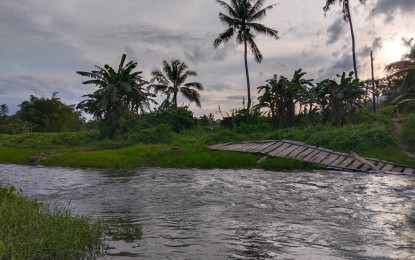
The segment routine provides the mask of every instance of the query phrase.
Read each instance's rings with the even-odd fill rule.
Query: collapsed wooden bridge
[[[415,168],[375,159],[361,157],[355,153],[347,154],[313,146],[301,142],[286,140],[267,140],[265,141],[250,141],[238,143],[221,143],[207,147],[212,150],[221,150],[242,152],[259,154],[264,156],[287,157],[324,166],[331,169],[347,171],[374,172],[402,174],[415,174]]]

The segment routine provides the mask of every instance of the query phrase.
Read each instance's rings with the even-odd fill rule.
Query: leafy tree
[[[152,78],[151,82],[153,83],[148,88],[153,88],[156,95],[160,91],[167,97],[163,105],[166,105],[170,103],[177,108],[177,97],[180,92],[188,101],[196,103],[197,107],[201,107],[199,91],[203,90],[203,85],[198,82],[186,82],[187,78],[193,76],[197,76],[196,72],[192,70],[189,70],[187,65],[183,62],[177,59],[169,61],[163,60],[163,70],[154,70],[151,72]]]
[[[9,110],[7,104],[1,104],[0,107],[0,116],[7,116],[9,112]]]
[[[361,83],[357,78],[353,79],[353,72],[351,72],[346,76],[345,71],[340,75],[336,75],[340,79],[340,83],[334,80],[328,79],[319,82],[313,90],[316,94],[316,101],[323,113],[328,114],[332,114],[333,118],[331,118],[333,124],[337,126],[343,125],[351,121],[351,116],[357,107],[363,108],[363,104],[359,101],[365,93]],[[329,121],[329,118],[325,119]]]
[[[278,39],[278,31],[267,27],[257,22],[260,21],[264,18],[269,10],[273,9],[274,5],[270,5],[264,8],[263,7],[266,0],[230,0],[230,4],[220,0],[216,0],[225,10],[227,14],[219,13],[219,20],[229,27],[225,32],[221,33],[214,41],[214,47],[218,48],[221,44],[226,42],[236,34],[236,43],[244,45],[244,55],[245,69],[247,84],[247,110],[249,111],[251,104],[250,83],[247,58],[247,52],[248,44],[255,60],[259,63],[262,61],[263,57],[258,47],[255,42],[256,35],[253,32],[266,35]]]
[[[272,79],[267,80],[267,85],[258,87],[258,93],[264,92],[258,99],[258,105],[255,107],[259,109],[264,108],[268,109],[267,113],[271,118],[272,124],[274,127],[283,126],[292,126],[294,122],[295,112],[296,106],[300,107],[300,112],[302,107],[308,100],[307,98],[309,89],[308,86],[312,86],[311,80],[303,79],[303,75],[307,74],[300,69],[295,71],[291,80],[288,79],[282,76],[279,77],[275,74]]]
[[[5,104],[1,104],[0,107],[0,133],[7,133],[8,131],[8,127],[6,126],[8,117],[8,112],[9,110],[7,105]]]
[[[358,78],[357,64],[356,59],[356,55],[355,38],[353,26],[351,13],[350,11],[349,0],[338,0],[339,4],[340,5],[342,6],[342,11],[343,19],[344,21],[349,23],[350,30],[351,34],[352,46],[352,51],[354,70],[355,78]],[[326,0],[326,4],[323,8],[324,12],[327,13],[330,9],[331,6],[335,4],[337,0]],[[360,3],[364,4],[367,0],[359,0]]]
[[[153,99],[155,95],[147,91],[143,86],[149,83],[142,79],[141,75],[142,71],[134,71],[137,66],[136,62],[130,61],[125,64],[126,54],[123,53],[117,72],[110,66],[105,64],[103,68],[96,66],[98,70],[94,70],[90,72],[77,71],[76,73],[82,76],[93,78],[90,80],[84,81],[83,84],[92,84],[98,86],[98,90],[90,94],[83,96],[89,98],[77,104],[77,108],[81,109],[86,112],[94,115],[94,117],[101,120],[101,137],[115,138],[118,133],[119,135],[124,121],[129,117],[140,112],[150,109],[150,103],[156,103]]]
[[[58,132],[78,130],[82,122],[83,118],[81,118],[79,113],[76,112],[73,105],[67,105],[61,102],[59,98],[56,97],[57,92],[55,92],[51,98],[41,98],[31,95],[30,100],[22,102],[19,106],[20,110],[16,112],[16,117],[21,120],[28,123],[22,131],[37,132]]]

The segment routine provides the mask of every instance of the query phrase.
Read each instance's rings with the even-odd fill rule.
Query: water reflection
[[[79,170],[60,168],[28,167],[9,165],[0,165],[0,178],[23,189],[26,194],[48,201],[52,200],[65,204],[69,202],[79,211],[90,212],[98,217],[120,218],[127,223],[143,223],[143,239],[129,243],[114,241],[109,259],[139,258],[146,259],[295,259],[412,259],[415,248],[415,212],[414,207],[415,185],[413,176],[399,176],[372,174],[329,172],[292,173],[269,172],[258,170],[201,170],[155,169],[123,170]]]

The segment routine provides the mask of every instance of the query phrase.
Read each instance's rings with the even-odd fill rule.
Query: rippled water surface
[[[415,259],[415,176],[405,176],[336,172],[273,172],[258,170],[212,170],[152,169],[126,170],[83,170],[63,168],[30,167],[11,165],[0,165],[0,174],[3,184],[11,184],[23,189],[24,194],[46,201],[68,204],[82,212],[88,212],[98,217],[118,217],[125,221],[141,223],[143,227],[143,239],[130,243],[118,241],[113,242],[114,248],[106,259],[339,259]]]

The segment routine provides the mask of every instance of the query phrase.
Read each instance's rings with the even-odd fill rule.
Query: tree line
[[[102,138],[115,138],[130,132],[134,127],[143,128],[154,127],[162,123],[176,131],[191,126],[193,121],[193,112],[186,106],[179,106],[177,100],[179,94],[201,108],[200,93],[204,88],[201,83],[187,80],[198,75],[184,63],[177,59],[162,62],[162,68],[151,72],[152,78],[148,81],[142,78],[142,71],[136,71],[137,62],[127,61],[124,53],[118,66],[114,68],[106,64],[91,71],[76,71],[79,75],[90,78],[82,83],[96,86],[97,90],[84,96],[85,100],[76,105],[65,105],[53,94],[52,98],[41,98],[31,95],[29,101],[24,101],[19,105],[20,109],[14,116],[8,116],[8,107],[2,104],[0,112],[0,133],[64,131],[80,130],[85,120],[82,116],[81,111],[92,115],[96,121]],[[242,44],[244,48],[244,60],[247,85],[247,105],[240,109],[235,109],[232,114],[243,119],[243,123],[258,121],[260,116],[270,118],[270,123],[275,127],[293,126],[297,118],[305,118],[310,123],[327,123],[338,126],[349,123],[353,115],[359,108],[363,108],[368,92],[366,87],[370,82],[363,82],[358,79],[355,55],[353,56],[354,72],[338,74],[336,79],[327,79],[315,84],[312,79],[304,79],[305,73],[300,69],[295,72],[291,79],[276,74],[262,86],[258,87],[258,100],[256,105],[252,103],[247,56],[248,46],[254,56],[255,61],[261,62],[263,57],[255,41],[256,35],[263,34],[278,40],[278,31],[259,23],[275,5],[264,6],[266,0],[232,0],[228,3],[224,1],[216,0],[225,10],[227,14],[219,13],[219,19],[228,28],[213,41],[215,49],[235,36],[237,44]],[[375,82],[393,105],[406,109],[415,106],[413,66],[415,62],[415,47],[411,40],[402,39],[410,51],[403,59],[387,66],[388,77]],[[323,9],[325,13],[329,11],[331,6],[337,2],[342,6],[343,19],[350,25],[354,54],[355,44],[349,1],[345,0],[327,0]],[[161,94],[166,99],[159,105],[156,101],[157,94]],[[210,115],[202,118],[212,121],[214,116]],[[396,88],[397,84],[405,87]],[[363,4],[365,0],[358,0]]]

